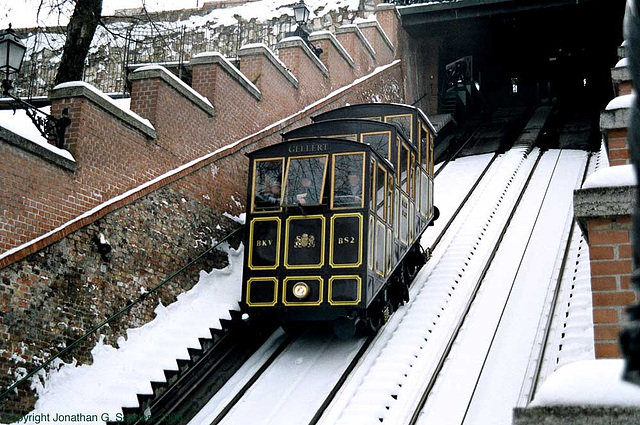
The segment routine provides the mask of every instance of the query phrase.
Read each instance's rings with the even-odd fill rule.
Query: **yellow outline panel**
[[[374,272],[378,275],[383,277],[385,276],[386,262],[386,256],[387,244],[386,239],[387,235],[386,228],[385,224],[379,220],[375,220],[376,230],[374,231],[376,236],[375,245]],[[377,265],[377,260],[379,254],[377,250],[378,246],[378,233],[377,231],[379,227],[383,229],[382,233],[385,239],[382,246],[383,251],[382,255],[383,259],[382,270],[378,270]]]
[[[249,232],[250,230],[249,239],[250,242],[249,247],[248,266],[250,270],[274,270],[279,267],[280,253],[281,227],[281,219],[278,217],[255,217],[251,220]],[[253,249],[254,245],[253,240],[253,231],[254,227],[253,224],[258,221],[273,221],[277,222],[277,229],[276,252],[276,261],[274,266],[253,266]]]
[[[370,212],[369,217],[369,221],[368,256],[368,269],[372,271],[374,270],[375,244],[375,221],[374,214]]]
[[[339,276],[333,276],[329,279],[328,296],[328,303],[331,305],[338,305],[336,306],[345,305],[357,305],[361,302],[362,298],[362,280],[360,276],[356,275],[341,275]],[[357,280],[358,284],[357,297],[356,301],[332,301],[332,290],[333,286],[332,284],[335,279],[353,279]]]
[[[306,216],[291,216],[286,219],[285,238],[284,264],[287,269],[317,269],[324,266],[325,258],[325,253],[326,223],[326,218],[322,215],[310,215]],[[315,219],[320,218],[322,223],[321,234],[321,256],[320,263],[316,265],[289,265],[288,261],[289,247],[289,232],[290,222],[294,220]]]
[[[330,238],[329,253],[329,263],[332,268],[350,268],[359,267],[362,265],[363,249],[363,215],[360,213],[342,213],[340,214],[334,214],[331,218]],[[359,217],[359,232],[358,255],[358,259],[357,263],[345,264],[334,264],[333,260],[334,234],[334,219],[338,217]]]
[[[257,278],[251,278],[247,281],[246,290],[246,305],[253,307],[271,307],[276,305],[278,298],[278,279],[274,277],[259,277]],[[250,292],[251,284],[255,281],[273,281],[275,285],[274,286],[274,297],[273,302],[265,303],[251,303]]]
[[[318,306],[323,303],[324,279],[320,276],[291,276],[285,278],[283,282],[282,303],[286,306]],[[312,303],[298,302],[286,302],[287,287],[287,283],[291,280],[317,280],[319,283],[319,297],[318,301]]]

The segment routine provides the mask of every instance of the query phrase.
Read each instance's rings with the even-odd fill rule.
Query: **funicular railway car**
[[[437,209],[433,205],[433,144],[435,131],[426,117],[419,109],[404,105],[384,104],[367,104],[344,107],[314,118],[314,123],[283,134],[283,142],[250,153],[245,263],[242,299],[243,309],[252,317],[269,317],[280,321],[288,331],[310,321],[332,321],[335,333],[343,337],[353,336],[359,324],[376,331],[408,297],[408,288],[417,270],[427,259],[419,244],[421,233],[438,217]]]

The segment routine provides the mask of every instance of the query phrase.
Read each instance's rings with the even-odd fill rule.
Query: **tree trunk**
[[[62,57],[58,71],[56,75],[55,84],[71,81],[78,81],[82,80],[85,59],[88,53],[92,40],[101,17],[102,5],[102,0],[77,0],[75,8],[72,16],[67,27],[67,35]]]

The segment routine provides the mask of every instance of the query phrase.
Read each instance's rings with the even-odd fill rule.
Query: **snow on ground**
[[[600,187],[614,187],[633,186],[637,185],[635,169],[631,163],[626,165],[622,165],[604,168],[593,173],[586,179],[582,187],[584,189]]]
[[[93,349],[94,361],[92,365],[79,366],[67,363],[46,377],[44,386],[38,386],[40,397],[32,414],[72,414],[77,413],[101,415],[106,412],[112,419],[124,407],[137,406],[136,393],[151,392],[150,380],[164,380],[163,369],[177,369],[176,359],[188,357],[187,347],[199,347],[198,338],[209,336],[209,327],[219,327],[219,318],[228,317],[228,310],[238,308],[241,286],[242,250],[228,249],[230,264],[226,269],[213,271],[209,274],[202,272],[198,284],[190,291],[179,296],[176,302],[168,306],[157,306],[157,319],[139,328],[128,331],[126,339],[118,340],[118,348],[100,343]],[[569,368],[565,367],[550,377],[540,389],[535,404],[569,403],[578,404],[640,404],[640,390],[619,382],[620,363],[602,363],[605,367],[597,367],[590,363],[578,363]],[[473,179],[461,177],[477,175],[487,162],[490,156],[482,155],[462,159],[439,177],[436,186],[436,197],[445,217],[451,213],[456,202],[453,198],[460,198],[461,178],[468,186]],[[404,317],[402,308],[385,328],[394,328]],[[18,423],[37,424],[35,420]],[[412,287],[412,300],[417,295]],[[376,361],[375,353],[368,362]],[[352,384],[359,382],[360,378],[351,380]],[[423,278],[429,267],[421,272]],[[356,392],[355,388],[346,392]]]
[[[40,396],[32,413],[33,418],[49,416],[52,424],[56,414],[97,414],[100,421],[79,421],[73,423],[94,425],[104,422],[105,414],[113,420],[123,407],[138,407],[136,393],[151,393],[150,381],[165,381],[163,369],[177,370],[176,359],[189,359],[187,348],[201,348],[198,338],[211,337],[210,328],[220,329],[220,319],[229,317],[229,310],[238,310],[241,296],[241,279],[243,255],[243,247],[237,250],[224,246],[229,255],[229,267],[209,273],[201,271],[199,282],[189,291],[178,296],[178,300],[169,306],[157,305],[155,319],[141,327],[127,331],[127,338],[119,338],[117,348],[99,342],[92,351],[94,361],[92,365],[63,364],[57,371],[50,371],[42,386],[38,381],[35,386]],[[16,423],[27,424],[50,423],[27,419]]]
[[[549,377],[540,388],[531,406],[574,405],[628,406],[635,407],[640,407],[640,387],[621,380],[625,360],[619,359],[601,359],[599,360],[586,360],[565,365]]]

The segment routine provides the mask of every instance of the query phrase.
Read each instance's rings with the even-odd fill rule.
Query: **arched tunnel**
[[[562,109],[568,106],[574,109],[596,113],[604,108],[609,100],[616,95],[611,82],[611,68],[616,65],[618,49],[623,40],[622,32],[625,0],[462,0],[455,2],[433,2],[399,6],[402,23],[408,34],[409,57],[416,69],[414,75],[409,76],[424,94],[425,102],[421,105],[431,113],[442,112],[444,94],[451,83],[446,66],[466,56],[467,71],[485,102],[495,107],[515,103],[534,104],[551,100]]]

